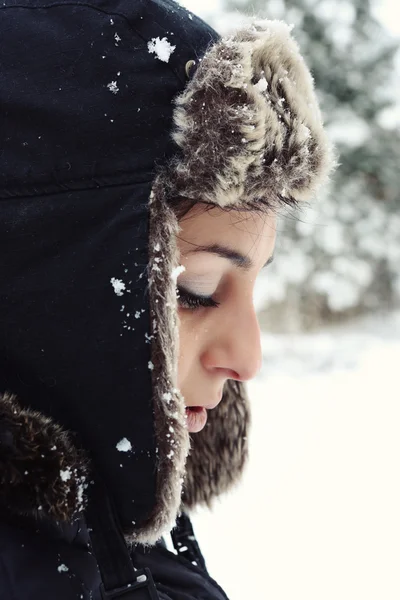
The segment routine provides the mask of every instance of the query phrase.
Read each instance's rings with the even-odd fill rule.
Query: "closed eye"
[[[178,302],[180,307],[189,309],[194,310],[201,307],[217,307],[221,304],[216,301],[210,296],[202,296],[191,293],[183,288],[178,286]]]

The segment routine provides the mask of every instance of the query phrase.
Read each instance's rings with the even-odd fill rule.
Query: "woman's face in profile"
[[[260,331],[253,301],[254,286],[258,273],[271,259],[274,249],[276,233],[276,216],[252,212],[225,211],[216,206],[207,211],[200,203],[181,219],[177,243],[180,253],[180,264],[186,268],[178,277],[177,284],[179,296],[179,341],[178,386],[185,399],[189,431],[199,431],[204,426],[206,418],[204,408],[214,408],[221,400],[224,383],[229,379],[246,381],[254,377],[261,367]]]

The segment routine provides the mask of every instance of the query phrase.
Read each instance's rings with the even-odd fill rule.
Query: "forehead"
[[[202,246],[215,244],[224,245],[251,258],[259,257],[266,260],[272,254],[275,243],[276,233],[276,215],[250,211],[224,210],[218,207],[214,207],[209,210],[204,210],[204,206],[197,205],[186,215],[180,221],[180,231],[178,235],[178,245],[182,255],[194,250],[196,245]]]

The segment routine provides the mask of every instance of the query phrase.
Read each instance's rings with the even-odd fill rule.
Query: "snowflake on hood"
[[[155,53],[157,58],[162,61],[168,63],[171,55],[174,51],[176,47],[171,45],[165,36],[161,40],[158,36],[157,38],[152,38],[148,43],[148,49],[149,53]]]

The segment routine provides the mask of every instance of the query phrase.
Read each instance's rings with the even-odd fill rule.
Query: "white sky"
[[[376,13],[384,25],[394,34],[400,36],[400,4],[399,0],[381,0],[377,2],[377,8]],[[220,3],[218,0],[202,0],[200,7],[198,0],[179,0],[180,3],[196,14],[205,19],[212,13],[221,11],[219,7]]]

